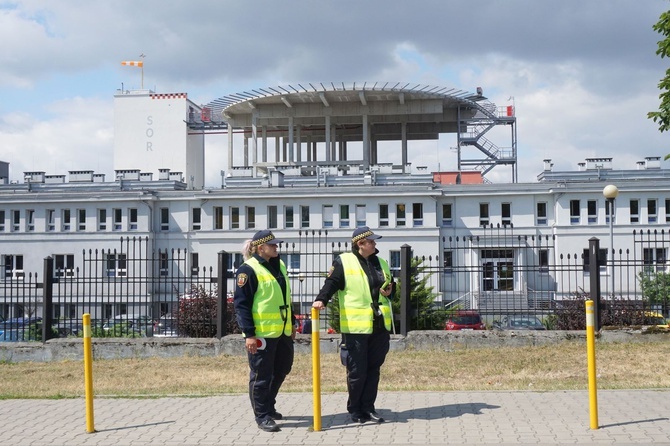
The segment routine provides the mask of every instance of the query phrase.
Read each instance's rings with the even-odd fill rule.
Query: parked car
[[[473,310],[459,310],[447,317],[445,325],[445,330],[485,330],[486,326],[478,312]]]
[[[509,315],[503,317],[500,321],[494,321],[493,327],[498,329],[505,330],[546,330],[546,328],[537,317],[528,315]]]
[[[54,321],[52,328],[57,331],[59,337],[68,337],[72,336],[76,337],[83,332],[83,321],[80,319],[61,319]]]
[[[153,331],[153,337],[178,337],[177,320],[169,316],[164,316],[154,322]]]

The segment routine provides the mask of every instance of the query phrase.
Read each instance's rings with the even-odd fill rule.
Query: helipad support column
[[[229,171],[232,171],[233,165],[233,129],[232,124],[229,120],[227,123],[228,137],[228,167]]]
[[[370,149],[369,132],[368,117],[367,113],[362,115],[363,139],[363,156],[364,168],[367,170],[370,164]]]
[[[275,162],[279,162],[280,160],[280,138],[279,136],[275,136]]]
[[[325,132],[326,160],[324,161],[331,161],[331,116],[326,114],[325,119],[325,123],[324,134]]]
[[[244,139],[244,167],[249,167],[249,139],[245,134]]]
[[[252,154],[252,164],[255,166],[257,162],[258,149],[257,138],[257,131],[258,111],[254,110],[252,114],[252,126],[251,130],[252,130],[251,136],[252,142],[251,146]],[[255,168],[252,176],[256,175]]]
[[[334,162],[337,158],[336,149],[336,129],[334,125],[331,125],[330,129],[331,139],[331,144],[329,148],[329,149],[331,153],[330,160]]]
[[[299,163],[302,161],[301,150],[302,141],[301,140],[301,125],[297,125],[296,128],[296,138],[295,151],[295,155],[294,160]]]
[[[288,119],[288,161],[292,163],[294,160],[294,152],[295,148],[294,139],[294,119],[291,115]]]
[[[263,124],[262,129],[262,162],[267,162],[267,126]]]
[[[401,122],[401,142],[402,164],[402,172],[405,173],[406,166],[408,161],[407,144],[407,122]]]

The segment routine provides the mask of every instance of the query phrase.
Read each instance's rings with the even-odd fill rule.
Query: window
[[[247,229],[253,229],[256,227],[255,214],[255,207],[246,207],[246,225]]]
[[[442,226],[445,227],[453,227],[452,204],[450,203],[448,204],[443,204],[442,207]]]
[[[5,230],[5,212],[4,210],[0,210],[0,232],[4,232]]]
[[[231,207],[230,210],[230,229],[239,229],[240,227],[240,212],[238,207]]]
[[[362,204],[357,204],[355,208],[356,220],[356,227],[362,227],[367,225],[366,221],[367,219],[366,205]]]
[[[278,228],[278,211],[277,206],[273,205],[269,206],[268,207],[268,228],[270,229],[274,229]]]
[[[301,265],[300,253],[296,253],[286,254],[284,253],[280,255],[281,260],[285,263],[288,273],[296,273],[300,271]]]
[[[20,279],[24,278],[25,274],[23,270],[23,255],[4,255],[3,258],[4,259],[5,277],[7,279]]]
[[[285,206],[285,227],[288,228],[293,228],[294,226],[294,211],[293,206]]]
[[[413,225],[415,227],[419,227],[423,226],[423,204],[421,203],[413,203],[412,209]]]
[[[510,226],[512,222],[511,221],[511,203],[501,203],[501,224],[504,226]]]
[[[541,272],[545,272],[545,273],[549,271],[549,250],[547,249],[541,249],[538,251],[539,271]]]
[[[667,248],[643,248],[643,257],[644,271],[648,273],[651,272],[666,272]]]
[[[61,230],[64,232],[70,231],[71,227],[71,213],[70,209],[63,209],[61,213]]]
[[[665,223],[670,222],[670,199],[666,199],[665,202]],[[2,224],[4,220],[4,218],[0,219],[0,224]]]
[[[26,213],[26,232],[34,232],[35,228],[35,224],[34,220],[35,212],[34,210],[27,210]]]
[[[98,231],[106,231],[107,227],[107,213],[106,209],[98,209]]]
[[[399,277],[401,268],[401,251],[397,250],[390,250],[389,253],[389,268],[393,277]]]
[[[389,209],[387,204],[380,204],[379,207],[379,226],[382,227],[388,227],[389,225]]]
[[[404,227],[406,224],[406,212],[405,205],[403,204],[397,204],[396,207],[396,226],[399,227]]]
[[[548,221],[547,220],[547,203],[545,202],[539,202],[537,203],[536,204],[536,224],[539,226],[546,226]]]
[[[167,208],[160,208],[160,230],[163,231],[169,231],[169,209]]]
[[[106,257],[107,271],[107,277],[124,277],[127,275],[126,266],[126,258],[127,260],[126,254],[118,253],[107,253],[105,259]]]
[[[118,208],[112,210],[113,218],[113,231],[121,231],[122,229],[122,209]]]
[[[138,212],[137,208],[129,208],[128,211],[128,220],[129,218],[128,226],[128,230],[133,231],[138,229]]]
[[[300,206],[301,224],[301,228],[309,228],[310,222],[310,211],[309,206]]]
[[[647,205],[648,223],[656,223],[657,221],[657,203],[656,199],[648,199],[647,201]]]
[[[232,253],[229,257],[228,272],[234,275],[235,271],[241,266],[244,261],[243,256],[241,253]]]
[[[78,209],[77,212],[77,230],[80,231],[85,231],[86,229],[86,210],[84,209]]]
[[[573,224],[579,224],[580,222],[580,200],[570,200],[570,223]]]
[[[201,229],[201,208],[197,207],[193,208],[192,209],[192,221],[191,228],[194,232]]]
[[[213,226],[215,230],[222,230],[223,228],[223,207],[219,206],[217,206],[213,208],[214,212],[214,222]]]
[[[346,228],[350,227],[350,220],[349,205],[340,205],[340,228]]]
[[[489,208],[489,204],[487,203],[480,203],[479,206],[480,210],[479,225],[483,227],[488,226],[490,222]]]
[[[74,254],[59,254],[54,256],[54,278],[68,278],[74,276]]]
[[[631,199],[629,203],[630,215],[630,223],[639,223],[639,200],[635,199]]]
[[[604,248],[601,248],[598,253],[598,257],[600,261],[599,265],[601,273],[606,272],[607,261],[608,255],[608,249]],[[588,248],[583,250],[583,270],[585,273],[589,273],[590,263],[591,261]]]
[[[443,250],[443,273],[446,274],[451,274],[453,271],[453,251],[449,250],[445,250],[444,252]]]
[[[199,273],[199,254],[197,253],[191,253],[191,275],[196,277]]]
[[[167,249],[164,251],[159,251],[159,274],[162,276],[167,276],[168,274],[169,264],[168,257],[168,253]]]
[[[598,222],[597,209],[597,201],[595,200],[588,200],[587,203],[587,220],[588,224],[597,224]]]
[[[12,219],[12,232],[16,232],[20,231],[20,211],[18,210],[13,210],[11,211]]]
[[[331,205],[324,205],[323,208],[323,227],[326,228],[332,228],[333,226],[333,219],[334,215],[333,206]]]

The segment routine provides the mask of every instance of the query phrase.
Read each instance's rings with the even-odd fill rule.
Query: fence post
[[[406,336],[409,330],[409,321],[411,285],[411,255],[412,253],[411,246],[405,244],[401,246],[400,261],[401,270],[400,271],[401,290],[400,297],[401,301],[400,310],[400,334]]]
[[[43,343],[52,338],[53,312],[53,266],[54,262],[53,257],[49,256],[44,259],[43,266],[43,281],[42,285],[43,289],[42,334],[42,341]]]
[[[595,237],[589,238],[589,264],[590,286],[590,299],[595,303],[595,330],[598,331],[601,327],[601,297],[600,274],[600,267],[603,260],[600,257],[599,239]]]
[[[223,251],[218,251],[217,276],[217,313],[216,317],[217,321],[217,339],[221,339],[226,334],[226,330],[228,318],[227,309],[227,282],[227,267],[229,263],[230,253]]]

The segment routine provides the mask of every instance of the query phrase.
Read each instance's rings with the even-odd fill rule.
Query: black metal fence
[[[669,284],[666,263],[670,234],[664,231],[633,232],[631,246],[611,252],[599,248],[598,240],[585,240],[582,252],[560,252],[555,236],[515,233],[512,227],[483,228],[477,235],[442,238],[440,252],[419,258],[411,256],[411,247],[406,245],[391,252],[391,266],[399,283],[396,328],[401,334],[413,329],[443,329],[447,313],[459,310],[477,310],[489,326],[510,314],[533,315],[547,324],[572,301],[594,298],[598,301],[623,301],[640,311],[667,314]],[[5,268],[5,279],[0,282],[0,341],[44,340],[54,336],[79,335],[83,313],[90,313],[95,336],[170,336],[179,334],[177,327],[187,327],[180,318],[188,317],[191,325],[206,325],[206,330],[182,330],[182,335],[222,336],[233,329],[231,301],[235,271],[242,261],[240,253],[219,253],[216,265],[201,267],[190,253],[183,250],[151,250],[148,238],[121,238],[117,249],[83,251],[80,258],[46,258],[42,275],[33,272],[17,275]],[[351,250],[349,242],[333,241],[325,231],[300,231],[299,242],[282,245],[280,253],[288,269],[295,313],[306,316],[334,258],[340,253]],[[328,326],[328,312],[322,315],[322,326]],[[200,312],[197,317],[187,312]]]

